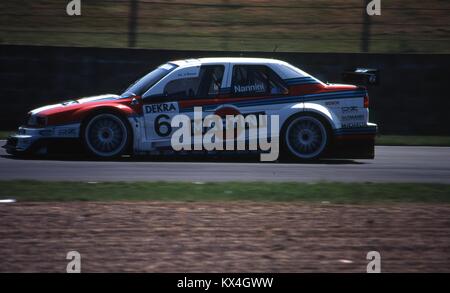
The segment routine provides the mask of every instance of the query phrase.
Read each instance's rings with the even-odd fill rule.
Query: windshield
[[[138,80],[125,90],[125,92],[120,96],[125,97],[135,95],[139,96],[143,94],[160,80],[177,67],[177,65],[171,63],[167,63],[160,66],[143,77]]]

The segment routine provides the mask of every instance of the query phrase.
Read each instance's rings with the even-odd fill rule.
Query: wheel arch
[[[118,116],[124,121],[126,126],[128,130],[128,135],[130,136],[129,140],[129,144],[127,147],[128,152],[132,150],[134,141],[134,135],[133,127],[130,122],[128,118],[131,113],[126,113],[119,108],[111,106],[100,106],[91,109],[85,113],[84,117],[81,119],[80,126],[80,134],[79,138],[83,141],[85,133],[85,128],[90,120],[97,115],[107,113],[113,114]]]
[[[305,110],[291,114],[283,123],[280,129],[280,137],[283,137],[286,130],[290,122],[296,118],[302,116],[312,116],[320,120],[324,125],[327,131],[330,138],[332,137],[332,134],[333,126],[331,118],[321,112],[312,110],[310,109],[305,109]]]
[[[338,128],[338,118],[326,107],[320,104],[314,103],[304,103],[303,112],[306,113],[312,113],[318,115],[318,117],[324,119],[332,129]]]
[[[300,111],[293,114],[286,119],[283,124],[280,131],[280,150],[282,150],[281,156],[282,160],[288,160],[290,159],[304,161],[314,160],[321,157],[325,153],[327,153],[329,149],[332,144],[333,138],[332,133],[332,128],[330,124],[328,119],[323,115],[315,111]],[[313,157],[307,158],[300,158],[296,155],[294,155],[293,151],[289,149],[288,143],[285,138],[290,124],[299,117],[310,117],[314,118],[323,125],[327,138],[326,143],[320,152],[320,153]]]

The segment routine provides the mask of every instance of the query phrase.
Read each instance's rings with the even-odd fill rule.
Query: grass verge
[[[450,146],[450,136],[419,136],[397,135],[381,135],[376,137],[376,145],[397,146]]]
[[[0,131],[0,139],[5,139],[12,133],[14,132],[12,131]]]
[[[223,183],[139,182],[130,183],[118,182],[91,183],[75,182],[56,182],[18,181],[0,181],[0,199],[13,198],[19,201],[139,201],[144,200],[167,201],[263,201],[290,202],[294,201],[317,202],[327,201],[331,203],[348,203],[357,204],[393,202],[404,203],[412,202],[417,203],[450,203],[450,185],[440,184],[395,183],[272,183],[254,182],[250,183],[232,182]]]

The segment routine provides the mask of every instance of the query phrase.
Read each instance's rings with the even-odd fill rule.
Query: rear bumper
[[[369,123],[364,127],[338,129],[333,131],[333,139],[329,151],[329,157],[337,158],[360,159],[374,159],[375,153],[375,137],[377,133],[377,124]]]

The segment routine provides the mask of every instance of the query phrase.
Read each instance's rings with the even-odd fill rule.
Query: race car
[[[152,154],[171,149],[171,137],[175,130],[170,121],[177,115],[184,114],[192,117],[194,108],[201,107],[205,114],[212,113],[220,115],[246,115],[250,114],[279,115],[278,134],[281,156],[294,159],[309,160],[324,158],[374,159],[374,138],[377,131],[377,125],[369,122],[369,96],[364,86],[325,83],[289,63],[275,59],[218,57],[171,61],[161,65],[131,85],[120,95],[109,94],[67,101],[57,104],[42,107],[29,112],[25,124],[18,129],[17,133],[9,137],[4,148],[11,154],[43,154],[68,150],[80,145],[90,155],[100,158],[114,158],[125,154],[138,155]]]

